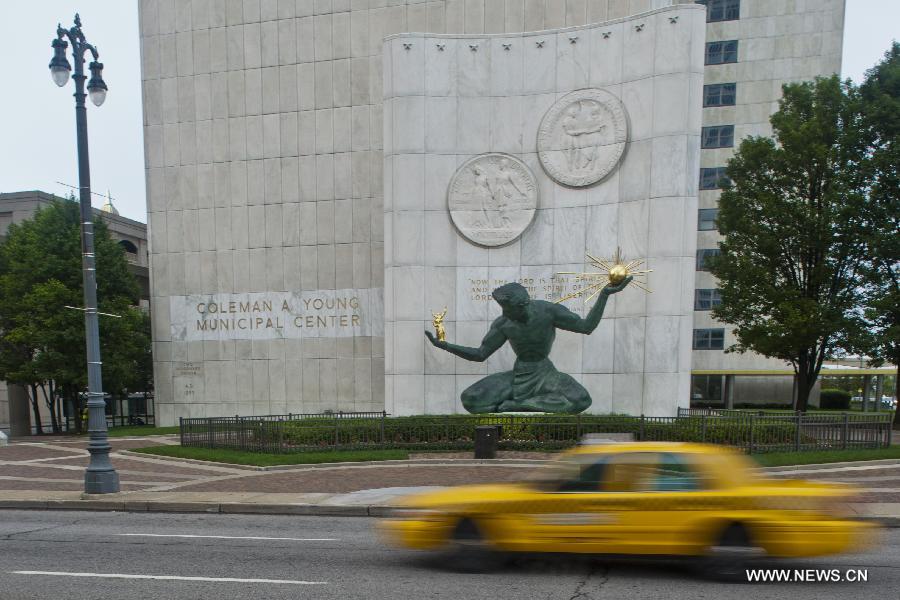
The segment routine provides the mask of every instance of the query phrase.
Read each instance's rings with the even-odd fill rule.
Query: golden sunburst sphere
[[[629,272],[625,264],[615,264],[609,271],[608,276],[609,282],[614,286],[619,284],[625,280],[629,273]]]
[[[582,297],[586,303],[601,293],[608,283],[613,286],[621,285],[629,275],[635,279],[631,281],[637,287],[648,293],[651,291],[638,278],[644,279],[652,270],[639,268],[645,260],[632,260],[625,263],[620,249],[617,248],[614,258],[610,261],[598,258],[588,253],[586,256],[591,266],[598,270],[593,272],[560,272],[559,275],[575,275],[582,284],[574,291],[561,297],[555,302],[560,303],[573,298]]]

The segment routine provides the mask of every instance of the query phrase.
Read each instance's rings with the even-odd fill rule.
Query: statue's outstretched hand
[[[433,345],[438,348],[443,348],[446,342],[439,341],[431,331],[425,330],[425,334],[431,343]]]
[[[620,292],[626,288],[629,283],[633,280],[633,276],[628,275],[622,282],[615,286],[608,284],[603,290],[603,294],[609,295]]]

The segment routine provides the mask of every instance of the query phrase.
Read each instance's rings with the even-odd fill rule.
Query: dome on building
[[[120,212],[113,206],[111,196],[108,191],[106,203],[102,206],[100,210],[107,213],[118,216]]]

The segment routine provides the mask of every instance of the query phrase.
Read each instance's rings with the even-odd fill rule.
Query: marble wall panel
[[[482,364],[449,357],[425,343],[420,330],[430,327],[430,313],[448,306],[447,331],[453,342],[478,347],[491,321],[501,315],[490,290],[509,281],[522,281],[536,299],[556,299],[571,282],[563,279],[559,272],[586,270],[586,251],[608,257],[619,247],[628,258],[644,258],[653,299],[634,287],[609,300],[605,317],[591,337],[560,331],[551,358],[558,367],[586,384],[596,399],[590,411],[674,414],[677,398],[662,399],[658,382],[644,383],[649,373],[672,374],[676,379],[690,368],[679,360],[692,343],[683,324],[691,321],[691,307],[683,303],[683,261],[694,255],[695,229],[686,225],[685,211],[696,206],[696,191],[688,190],[684,173],[700,150],[689,141],[698,135],[689,125],[702,81],[690,75],[702,69],[689,49],[703,13],[693,6],[679,6],[596,26],[493,36],[398,35],[384,42],[384,94],[391,118],[384,123],[385,200],[385,238],[394,240],[384,258],[393,289],[386,297],[386,328],[392,340],[386,347],[386,403],[399,413],[423,410],[421,398],[409,392],[424,377],[425,412],[447,411],[446,386],[455,374],[457,396],[477,375],[511,369],[515,357],[508,345]],[[623,160],[614,172],[589,188],[564,187],[552,181],[541,166],[534,146],[541,118],[560,95],[587,86],[599,86],[624,102],[630,130]],[[535,217],[520,237],[504,247],[488,249],[473,244],[453,227],[447,211],[447,186],[458,166],[472,156],[494,150],[521,158],[535,175],[539,197]],[[562,12],[576,22],[588,15],[587,4]],[[583,316],[585,308],[578,299],[566,304]],[[425,294],[411,294],[414,286],[425,284]],[[408,331],[409,341],[402,341],[398,328]],[[474,33],[486,30],[487,15],[478,27]],[[418,280],[416,265],[424,269],[424,280]],[[425,106],[423,121],[417,116],[420,103]],[[671,56],[655,58],[673,45]]]

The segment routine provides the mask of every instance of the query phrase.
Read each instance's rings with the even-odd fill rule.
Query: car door
[[[531,550],[558,552],[648,554],[678,554],[682,535],[690,529],[697,510],[704,510],[704,503],[698,500],[697,493],[703,490],[699,476],[691,470],[688,462],[675,453],[636,451],[579,457],[581,462],[572,477],[561,480],[554,487],[536,495],[516,512],[521,519],[518,528]]]
[[[606,538],[605,529],[615,518],[608,509],[609,495],[599,493],[607,462],[606,456],[586,455],[578,458],[575,473],[570,477],[558,481],[550,488],[541,490],[521,513],[523,536],[530,541],[530,550],[554,552],[596,552]]]
[[[598,483],[597,490],[585,497],[583,510],[595,517],[590,530],[591,538],[584,542],[583,551],[599,553],[622,553],[643,552],[646,540],[652,536],[658,524],[652,520],[648,520],[646,513],[649,505],[646,492],[659,468],[660,456],[658,452],[623,452],[610,455],[604,462],[603,474]]]
[[[618,500],[614,503],[609,501],[600,508],[616,516],[605,530],[607,551],[616,553],[653,554],[688,554],[695,541],[692,532],[696,528],[699,516],[709,509],[711,500],[706,475],[688,455],[676,452],[637,452],[620,454],[610,459],[601,488],[602,492]]]

